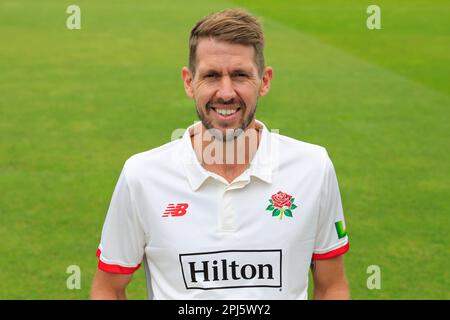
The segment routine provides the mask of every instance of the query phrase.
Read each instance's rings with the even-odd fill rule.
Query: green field
[[[352,297],[356,299],[450,299],[449,243],[450,155],[450,2],[441,0],[381,1],[348,0],[330,1],[140,1],[136,0],[118,1],[5,0],[0,2],[0,228],[0,299],[87,299],[97,262],[95,254],[109,201],[124,161],[131,155],[167,143],[174,128],[185,128],[196,120],[193,102],[185,96],[180,75],[181,67],[187,64],[189,31],[199,18],[213,11],[230,7],[243,7],[262,18],[266,37],[266,62],[275,69],[271,93],[260,101],[257,117],[271,129],[278,129],[282,134],[326,147],[335,165],[340,184],[351,248],[345,259]],[[82,8],[82,30],[66,29],[66,7],[74,2]],[[142,267],[127,290],[129,299],[143,299],[147,296]],[[377,3],[382,9],[382,30],[368,30],[366,7]],[[382,275],[381,290],[369,290],[366,285],[369,265],[379,265]],[[79,265],[82,273],[80,290],[67,290],[68,265]]]

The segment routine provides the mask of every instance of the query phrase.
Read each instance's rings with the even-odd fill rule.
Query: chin
[[[237,125],[227,125],[225,126],[215,125],[214,124],[212,128],[210,128],[212,136],[213,136],[217,139],[224,141],[230,141],[234,139],[236,135],[237,131],[238,131],[242,130],[239,124],[235,124]]]

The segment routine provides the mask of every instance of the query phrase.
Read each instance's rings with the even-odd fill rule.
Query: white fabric
[[[147,276],[149,299],[307,299],[308,273],[313,254],[325,254],[347,245],[348,237],[338,238],[334,222],[344,220],[338,185],[334,169],[326,151],[323,147],[306,143],[268,131],[264,124],[257,122],[263,126],[260,144],[250,167],[230,184],[223,178],[204,169],[199,163],[193,151],[188,127],[183,138],[145,152],[137,154],[126,161],[114,192],[104,225],[100,246],[100,262],[133,268],[144,262]],[[293,216],[272,216],[272,212],[265,209],[271,204],[269,199],[279,191],[292,196],[297,207],[291,210]],[[180,204],[187,204],[186,214],[162,216],[171,203],[173,208]]]

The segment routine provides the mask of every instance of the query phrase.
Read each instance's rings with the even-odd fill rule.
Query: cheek
[[[246,103],[247,107],[253,107],[256,103],[258,96],[258,92],[259,94],[258,88],[253,85],[243,84],[241,85],[236,85],[235,89],[240,98]]]
[[[246,113],[249,113],[255,108],[257,100],[255,96],[253,95],[246,95],[248,96],[241,95],[241,100],[244,101],[244,102],[246,106]]]
[[[197,105],[203,107],[205,106],[207,102],[208,102],[212,99],[213,93],[214,91],[203,88],[196,88],[194,91],[194,99]]]

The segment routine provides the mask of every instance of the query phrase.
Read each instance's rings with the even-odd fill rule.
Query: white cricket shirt
[[[332,258],[346,252],[349,247],[338,184],[333,166],[324,148],[271,132],[257,120],[262,129],[259,147],[248,169],[230,184],[221,176],[208,171],[201,166],[194,152],[190,137],[194,124],[186,130],[182,138],[159,147],[133,156],[126,161],[115,188],[102,231],[101,241],[97,253],[100,270],[116,273],[133,273],[144,262],[149,299],[307,299],[308,275],[311,260]]]

